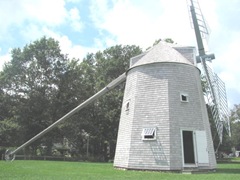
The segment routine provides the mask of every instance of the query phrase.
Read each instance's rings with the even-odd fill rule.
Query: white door
[[[196,143],[197,155],[198,163],[209,163],[209,155],[207,145],[207,141],[206,132],[204,131],[195,131]]]

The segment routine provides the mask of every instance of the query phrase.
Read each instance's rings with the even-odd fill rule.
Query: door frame
[[[197,154],[196,143],[196,139],[195,134],[196,136],[195,130],[191,129],[182,129],[180,130],[181,136],[181,140],[182,156],[182,163],[183,167],[197,167],[197,161],[198,163]],[[194,156],[194,160],[195,162],[190,164],[186,164],[184,161],[184,152],[183,137],[183,131],[190,131],[192,132],[193,146]]]

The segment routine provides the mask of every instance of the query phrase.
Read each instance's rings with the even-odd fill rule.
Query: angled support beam
[[[80,110],[87,106],[102,96],[106,94],[106,93],[114,88],[126,80],[126,73],[124,73],[110,83],[105,87],[94,95],[85,101],[75,108],[59,119],[51,125],[42,131],[26,142],[13,151],[11,151],[7,150],[5,154],[5,159],[11,161],[14,159],[14,155],[19,151],[30,144],[38,139],[51,130],[59,124],[65,120],[69,118]]]

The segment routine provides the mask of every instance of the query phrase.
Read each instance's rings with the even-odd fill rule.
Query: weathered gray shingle
[[[131,59],[131,68],[142,65],[147,64],[163,62],[170,62],[181,63],[186,64],[193,65],[191,62],[184,57],[177,51],[171,47],[167,44],[167,43],[161,42],[159,43],[146,52],[145,52],[142,54]]]
[[[212,169],[216,168],[216,162],[206,107],[203,96],[200,78],[200,73],[198,69],[188,55],[195,51],[189,52],[182,47],[179,52],[168,45],[163,43],[160,43],[148,51],[131,59],[130,69],[127,73],[127,78],[124,95],[118,134],[117,144],[114,162],[114,166],[127,169],[156,170],[180,170],[184,169],[184,164],[182,132],[184,130],[190,131],[194,134],[196,132],[202,132],[206,133],[206,139],[207,145],[208,155],[203,157],[208,157],[209,163],[201,163],[197,159],[197,154],[195,168],[204,169]],[[142,133],[145,128],[156,128],[156,139],[148,140],[142,138]],[[186,94],[188,98],[187,102],[181,101],[181,94]],[[183,51],[184,55],[179,54]],[[189,61],[185,57],[189,57]]]

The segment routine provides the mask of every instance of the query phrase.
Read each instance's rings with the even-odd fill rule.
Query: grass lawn
[[[233,179],[240,180],[240,162],[230,162],[226,163],[218,164],[218,170],[214,173],[198,174],[186,174],[174,173],[158,172],[136,171],[128,171],[118,170],[113,168],[113,164],[109,163],[97,163],[75,162],[53,161],[36,161],[30,160],[26,161],[21,160],[17,160],[10,162],[0,161],[0,179],[2,180],[15,179],[19,180],[20,179],[29,180],[33,179],[35,180],[40,179],[42,180],[55,179],[59,180],[64,179],[78,179],[83,180],[87,179],[108,180],[124,180],[128,179],[139,180],[152,180],[156,179],[173,180],[183,179],[192,180],[205,180],[203,179],[212,180],[235,180]]]

